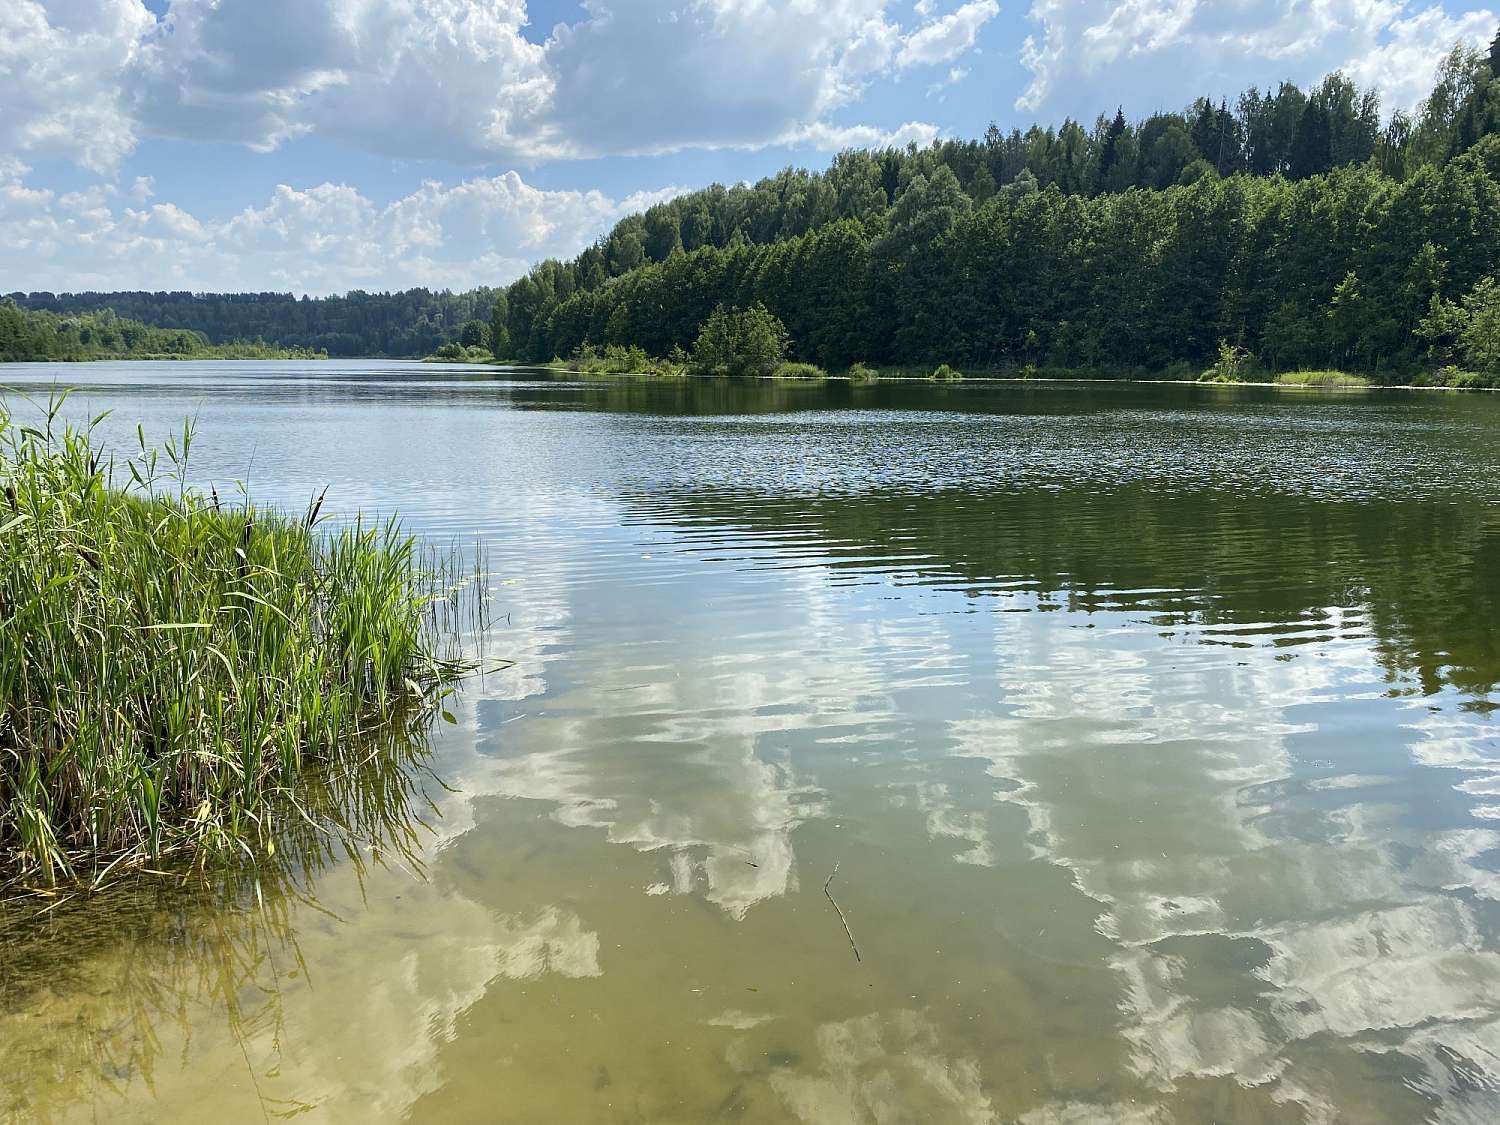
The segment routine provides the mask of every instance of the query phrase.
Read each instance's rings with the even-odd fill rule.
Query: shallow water
[[[194,479],[300,508],[325,483],[333,509],[394,511],[438,542],[482,540],[492,572],[486,652],[517,664],[467,688],[416,779],[408,852],[306,855],[304,877],[190,897],[149,880],[0,933],[0,1114],[19,1120],[251,1121],[700,1122],[1479,1122],[1500,1119],[1500,558],[1500,397],[1127,386],[799,386],[593,381],[392,363],[13,365],[0,372],[12,410],[56,381],[79,386],[74,415],[113,408],[106,430],[162,436],[195,413]]]

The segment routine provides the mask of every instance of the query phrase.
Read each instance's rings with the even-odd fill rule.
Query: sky
[[[1124,110],[1130,118],[1289,79],[1305,85],[1336,69],[1381,91],[1386,112],[1416,105],[1454,42],[1488,43],[1500,22],[1500,7],[1448,0],[368,0],[0,0],[0,291],[153,289],[310,293],[508,284],[543,257],[571,257],[625,215],[707,183],[751,181],[790,165],[822,168],[840,148],[979,136],[991,121],[1006,129]]]

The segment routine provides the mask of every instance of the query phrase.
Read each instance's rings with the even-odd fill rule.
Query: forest
[[[479,317],[488,322],[497,292],[486,287],[463,293],[435,292],[419,288],[396,293],[351,292],[341,296],[314,298],[275,293],[199,294],[188,292],[87,292],[61,295],[43,292],[9,294],[18,307],[69,316],[109,308],[119,316],[149,324],[201,333],[212,344],[261,339],[283,346],[323,351],[336,356],[423,357],[457,337],[464,323]]]
[[[65,315],[19,308],[12,299],[0,300],[0,362],[31,361],[35,362],[110,359],[178,359],[195,358],[240,359],[324,358],[327,354],[311,349],[268,344],[261,340],[212,343],[203,333],[185,329],[156,327],[118,316],[108,307],[95,312]]]
[[[1378,97],[1336,73],[1307,93],[1286,82],[1274,91],[1249,90],[1231,106],[1202,99],[1187,110],[1130,123],[1121,110],[1087,130],[1077,123],[902,150],[843,152],[822,174],[789,170],[753,186],[713,186],[628,218],[571,262],[545,261],[499,295],[486,342],[497,355],[534,363],[600,346],[637,347],[657,356],[691,348],[716,309],[764,306],[786,327],[791,357],[839,370],[860,362],[926,367],[950,362],[981,369],[1048,368],[1136,373],[1213,364],[1281,370],[1336,368],[1392,378],[1443,366],[1500,371],[1500,301],[1494,283],[1500,248],[1500,39],[1487,54],[1455,47],[1418,112],[1383,118]]]

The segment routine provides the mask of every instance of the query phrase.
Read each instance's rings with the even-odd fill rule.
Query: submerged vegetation
[[[326,352],[267,344],[263,340],[211,344],[202,333],[188,330],[160,328],[116,316],[108,307],[93,313],[66,316],[42,311],[21,310],[12,299],[0,302],[0,361],[78,361],[108,359],[326,359]]]
[[[137,454],[120,464],[97,447],[92,430],[59,426],[60,399],[37,428],[0,416],[0,838],[0,882],[42,886],[101,878],[112,869],[179,858],[261,858],[273,853],[282,823],[309,817],[297,794],[301,774],[353,768],[382,749],[382,734],[426,722],[465,666],[444,650],[434,614],[443,579],[395,521],[321,529],[322,498],[298,518],[192,491],[185,485],[192,430],[152,450],[141,435]]]

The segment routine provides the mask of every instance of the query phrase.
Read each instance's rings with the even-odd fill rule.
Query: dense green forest
[[[203,333],[184,329],[156,327],[116,316],[108,307],[97,312],[65,315],[19,308],[13,300],[0,301],[0,362],[25,361],[77,361],[118,358],[136,359],[159,358],[209,358],[228,359],[317,358],[326,354],[307,349],[268,344],[261,341],[212,344]]]
[[[1386,374],[1446,364],[1499,368],[1500,299],[1492,282],[1500,255],[1500,42],[1487,55],[1455,48],[1418,113],[1383,121],[1377,96],[1334,74],[1308,94],[1285,82],[1275,91],[1249,90],[1231,107],[1202,98],[1189,110],[1130,123],[1120,111],[1087,130],[1075,123],[902,150],[841,153],[823,174],[789,170],[753,186],[710,187],[629,218],[571,262],[546,261],[507,289],[496,304],[488,343],[497,355],[538,362],[602,344],[639,347],[656,356],[691,347],[716,308],[766,306],[787,328],[792,357],[839,369],[859,361],[928,367],[947,362],[989,369],[1029,365],[1126,371],[1209,364],[1225,354],[1274,369],[1332,367]]]
[[[325,351],[332,355],[412,357],[430,354],[443,344],[456,339],[465,323],[479,317],[488,322],[497,291],[481,288],[467,293],[435,292],[419,288],[396,293],[352,292],[343,296],[312,298],[273,293],[201,294],[186,292],[88,292],[72,294],[14,293],[9,295],[19,307],[70,316],[110,307],[117,315],[154,325],[196,331],[215,344],[261,339],[285,346]]]

